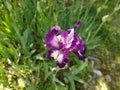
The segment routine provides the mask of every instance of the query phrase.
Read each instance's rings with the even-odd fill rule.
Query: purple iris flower
[[[51,59],[49,58],[54,58],[56,60],[59,67],[62,68],[67,64],[68,64],[69,54],[69,52],[73,52],[77,55],[80,60],[82,60],[86,57],[83,55],[86,49],[86,46],[84,42],[81,37],[77,35],[76,30],[80,25],[80,22],[77,22],[75,26],[73,27],[75,28],[70,29],[69,28],[67,32],[66,30],[61,30],[61,27],[60,26],[56,26],[52,27],[50,33],[46,35],[46,46],[51,49],[48,52],[48,58]]]

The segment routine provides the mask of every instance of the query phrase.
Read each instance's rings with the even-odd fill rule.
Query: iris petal
[[[49,59],[51,59],[51,55],[53,52],[53,50],[51,48],[48,52],[47,57]]]
[[[80,60],[81,58],[81,60],[85,58],[83,54],[85,53],[86,47],[85,43],[84,42],[81,37],[79,37],[75,32],[74,39],[70,48],[70,51],[72,51],[77,55]]]
[[[68,62],[68,51],[66,50],[67,51],[54,50],[50,49],[52,50],[49,50],[48,55],[49,60],[50,58],[54,58],[57,62],[58,66],[61,68],[65,66]]]
[[[68,59],[64,58],[62,62],[59,62],[57,63],[60,68],[62,68],[68,63]]]
[[[61,37],[61,39],[60,39],[63,44],[66,44],[68,39],[67,40],[68,36],[68,32],[64,30],[65,31],[63,31],[60,33]]]
[[[62,59],[58,61],[58,65],[61,69],[62,68],[68,63],[68,50],[64,51],[63,50],[61,54],[64,56],[61,58]]]
[[[60,48],[60,44],[59,40],[55,34],[54,32],[49,33],[51,34],[47,34],[46,39],[46,44],[49,48],[54,49],[59,49]]]
[[[75,30],[79,27],[81,23],[79,22],[78,21],[74,27]]]
[[[70,29],[70,32],[68,36],[68,43],[71,43],[73,41],[74,37],[74,32],[75,34],[74,29]]]
[[[82,60],[86,57],[84,55],[79,52],[81,51],[74,51],[74,52],[78,57],[81,61]]]
[[[86,45],[85,44],[81,37],[76,36],[77,39],[76,44],[75,50],[77,51],[81,51],[79,52],[84,53],[86,49]]]
[[[53,50],[50,56],[51,57],[52,57],[57,61],[58,56],[60,55],[60,51],[58,50]]]
[[[51,32],[54,32],[56,35],[60,29],[61,31],[61,27],[59,26],[55,26],[51,28]]]

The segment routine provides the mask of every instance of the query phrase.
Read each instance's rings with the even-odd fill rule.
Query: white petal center
[[[57,59],[59,52],[60,51],[56,50],[52,52],[54,53],[51,54],[51,57],[54,57],[52,58]]]
[[[51,42],[52,45],[56,47],[59,47],[58,41],[59,41],[57,37],[55,35],[53,39]]]
[[[71,31],[68,35],[68,43],[72,42],[73,40],[74,33],[74,29],[71,29]]]
[[[57,58],[58,63],[59,62],[62,62],[63,58],[63,54],[59,54]]]
[[[51,54],[51,58],[52,56],[56,61],[61,62],[62,62],[63,58],[63,54],[58,50],[57,50],[53,51],[53,53]]]

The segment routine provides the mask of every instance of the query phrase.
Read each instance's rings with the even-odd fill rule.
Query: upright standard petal
[[[79,27],[81,23],[79,22],[78,21],[74,27],[75,30]]]
[[[61,27],[59,26],[54,26],[51,28],[51,32],[54,32],[56,35],[60,29],[61,31]]]
[[[71,43],[73,41],[74,37],[75,30],[74,29],[70,29],[69,28],[70,32],[68,35],[68,43]]]
[[[60,41],[64,44],[66,44],[68,39],[68,32],[64,30],[64,32],[63,30],[60,34],[61,36]]]

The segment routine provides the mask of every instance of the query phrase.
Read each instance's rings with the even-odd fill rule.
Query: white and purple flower
[[[63,30],[61,32],[61,30],[60,26],[56,26],[52,27],[50,33],[46,35],[46,46],[51,49],[48,52],[48,58],[51,59],[49,58],[54,58],[57,62],[59,67],[62,68],[67,64],[68,64],[68,62],[69,52],[73,52],[77,55],[80,60],[82,60],[86,57],[83,55],[86,49],[86,46],[84,42],[81,37],[77,35],[76,30],[80,25],[80,22],[77,22],[75,26],[73,27],[75,28],[69,29],[67,30],[69,31]],[[59,31],[59,35],[58,33]]]

